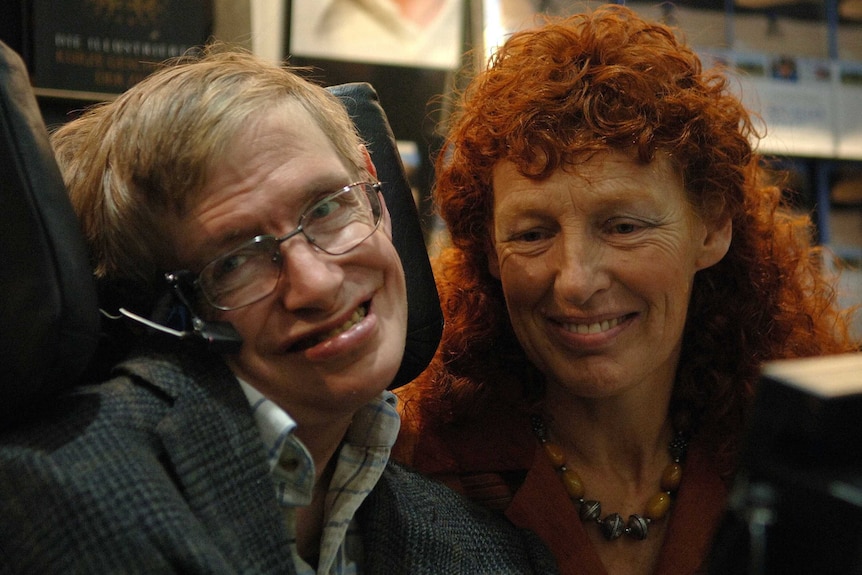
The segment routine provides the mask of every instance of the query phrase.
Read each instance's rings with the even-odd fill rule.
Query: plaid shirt
[[[360,573],[362,560],[362,541],[354,513],[376,484],[386,465],[400,426],[395,396],[387,391],[364,407],[354,417],[337,455],[336,467],[328,489],[324,525],[316,570],[299,556],[296,545],[296,508],[308,505],[312,499],[315,471],[311,454],[295,435],[296,423],[287,413],[248,384],[240,380],[243,389],[250,403],[265,446],[278,500],[283,509],[298,575],[350,575]]]

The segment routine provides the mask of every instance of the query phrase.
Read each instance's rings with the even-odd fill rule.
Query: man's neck
[[[335,420],[310,422],[306,420],[296,420],[297,426],[295,434],[309,452],[314,462],[315,468],[315,487],[325,480],[327,485],[332,472],[330,468],[333,457],[336,455],[352,421],[352,416]]]
[[[296,529],[297,551],[304,561],[316,569],[320,553],[321,539],[326,513],[326,494],[336,466],[337,456],[332,456],[323,468],[316,467],[316,476],[311,503],[307,506],[298,508],[296,514]]]

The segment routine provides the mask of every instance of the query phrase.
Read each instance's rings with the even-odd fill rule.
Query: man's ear
[[[382,221],[383,229],[389,239],[392,240],[392,226],[391,217],[385,202],[385,199],[381,192],[378,192],[378,197],[381,204],[382,214]],[[370,155],[367,149],[364,145],[360,145],[360,149],[365,161],[365,167],[372,179],[377,180],[377,175],[376,168],[371,160]]]
[[[376,168],[371,160],[370,155],[365,145],[360,145],[360,150],[364,158],[365,164],[366,169],[375,180],[377,179],[377,173]]]
[[[731,218],[725,218],[724,220],[716,222],[705,223],[706,233],[703,239],[699,256],[696,262],[697,270],[703,270],[716,264],[727,254],[732,238],[732,222]]]

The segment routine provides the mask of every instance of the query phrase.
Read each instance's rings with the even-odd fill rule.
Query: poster
[[[33,0],[33,85],[43,94],[73,97],[77,94],[119,94],[150,73],[159,62],[181,55],[189,49],[206,41],[212,27],[211,1],[205,0]]]
[[[738,53],[732,54],[736,68],[736,85],[742,102],[762,120],[757,126],[765,135],[758,148],[762,152],[783,155],[793,155],[815,157],[831,157],[835,155],[836,125],[834,75],[831,63],[828,59],[805,58],[757,53]]]

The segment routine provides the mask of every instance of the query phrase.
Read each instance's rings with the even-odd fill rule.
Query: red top
[[[516,410],[487,417],[481,426],[441,428],[422,424],[408,402],[402,412],[402,430],[393,452],[393,458],[413,467],[488,507],[505,510],[505,514],[514,524],[537,533],[556,557],[562,575],[607,575],[605,570],[570,499],[549,460],[537,448],[539,444],[530,426],[528,414]],[[728,489],[704,452],[691,445],[688,450],[682,480],[669,516],[666,534],[655,575],[691,575],[708,571],[705,562],[713,536],[724,512]]]

